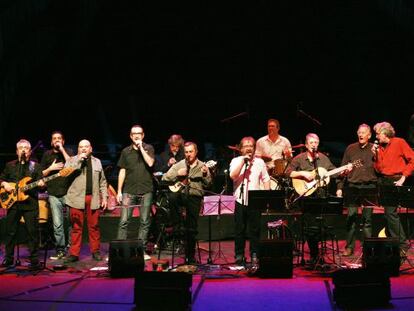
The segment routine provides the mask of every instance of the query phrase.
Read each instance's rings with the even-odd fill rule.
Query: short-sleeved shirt
[[[126,193],[136,195],[144,194],[153,191],[153,172],[152,168],[148,166],[144,159],[140,150],[136,150],[130,145],[122,150],[117,166],[121,169],[125,169],[126,171],[125,178],[123,186],[123,192]],[[143,143],[144,150],[148,153],[150,157],[154,158],[154,150],[153,146],[149,144]]]
[[[49,181],[47,184],[47,190],[49,194],[57,197],[61,197],[65,195],[70,184],[70,179],[66,177],[58,177]],[[56,163],[60,162],[65,163],[65,158],[61,152],[55,152],[52,150],[48,150],[43,154],[40,165],[43,170],[47,169],[56,159]],[[73,156],[73,150],[65,148],[65,149],[69,156]],[[55,170],[50,172],[49,176],[50,176],[59,172],[59,170]]]

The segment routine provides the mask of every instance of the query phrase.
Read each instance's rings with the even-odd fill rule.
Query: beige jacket
[[[66,204],[74,208],[81,209],[85,208],[86,175],[86,170],[81,171],[80,169],[82,162],[77,155],[72,157],[65,163],[65,167],[73,167],[77,169],[73,174],[77,175],[69,187],[66,197]],[[99,209],[101,201],[107,201],[108,194],[107,191],[107,183],[101,162],[98,158],[91,156],[92,164],[92,194],[91,209],[94,210]]]

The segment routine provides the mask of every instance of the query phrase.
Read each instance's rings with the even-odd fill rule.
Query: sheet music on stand
[[[230,195],[212,195],[210,196],[204,196],[204,203],[203,208],[201,211],[201,216],[219,216],[225,214],[234,214],[235,206],[235,200],[234,196]]]
[[[234,196],[230,195],[223,195],[218,195],[204,196],[204,202],[203,207],[199,213],[203,216],[209,216],[208,220],[209,228],[209,256],[207,260],[207,264],[213,264],[214,260],[221,257],[225,260],[226,264],[228,263],[226,258],[224,254],[221,249],[221,242],[219,238],[218,245],[218,250],[214,259],[212,259],[211,254],[211,240],[212,242],[211,233],[211,216],[217,216],[218,223],[220,236],[221,237],[220,216],[224,214],[234,214],[235,208],[235,200]]]

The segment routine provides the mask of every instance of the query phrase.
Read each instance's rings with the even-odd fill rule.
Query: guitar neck
[[[328,172],[327,172],[325,176],[328,177],[332,175],[334,175],[338,173],[340,173],[348,168],[348,165],[343,165],[345,166],[342,166],[338,168],[332,170]]]
[[[28,184],[21,189],[22,191],[26,191],[34,188],[38,186],[40,180],[39,180],[32,183]],[[60,173],[57,173],[50,176],[46,177],[42,179],[45,183],[60,176]]]

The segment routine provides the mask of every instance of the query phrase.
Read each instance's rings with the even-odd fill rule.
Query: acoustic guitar
[[[362,162],[360,159],[348,164],[329,171],[322,167],[317,168],[320,179],[318,180],[315,179],[311,181],[307,181],[302,178],[292,178],[292,184],[295,190],[299,195],[308,196],[314,192],[318,187],[322,187],[328,185],[330,181],[330,176],[340,173],[353,167],[362,167]],[[312,171],[316,174],[315,170]]]
[[[174,185],[170,185],[169,188],[172,192],[177,192],[181,190],[188,184],[188,180],[194,176],[187,176],[184,180],[176,182]],[[217,162],[213,160],[210,160],[203,165],[207,166],[210,169],[217,165]],[[191,175],[193,175],[199,171],[199,169],[192,172],[193,174]]]
[[[7,192],[2,186],[0,189],[0,204],[2,208],[7,209],[13,206],[14,203],[24,201],[28,199],[29,195],[25,194],[26,191],[34,188],[39,185],[40,180],[34,182],[28,183],[33,179],[30,177],[24,177],[17,183],[8,183],[14,187],[13,191]],[[71,167],[66,167],[68,168],[64,168],[57,173],[47,177],[41,178],[45,183],[58,177],[65,177],[70,175],[75,169]]]

